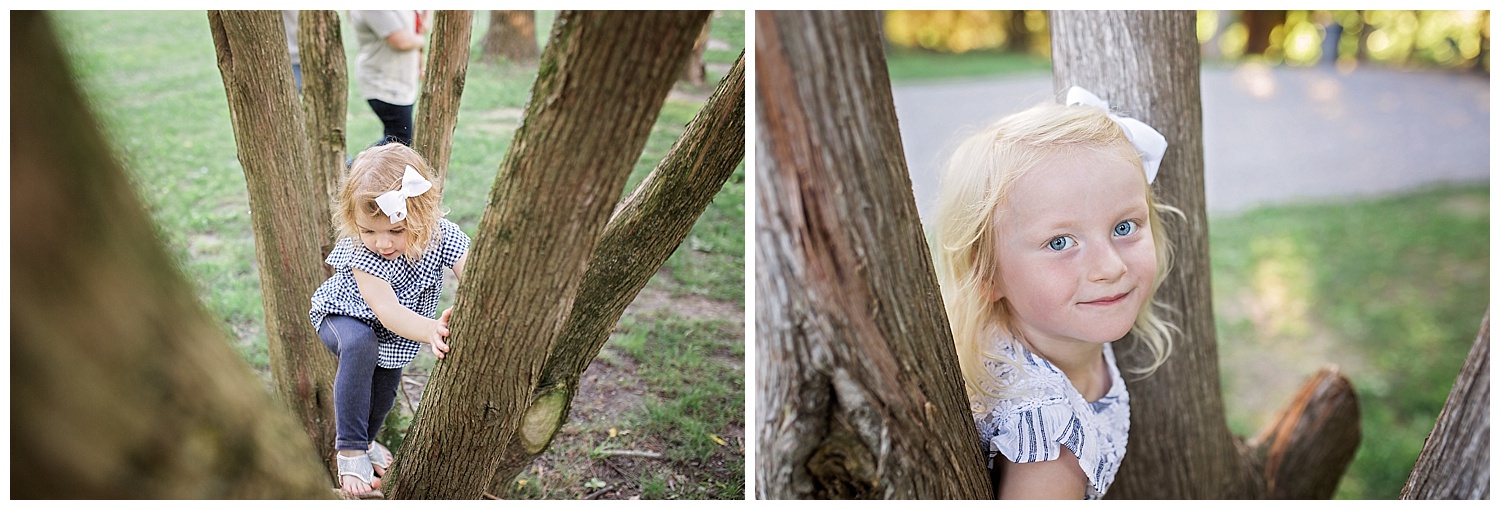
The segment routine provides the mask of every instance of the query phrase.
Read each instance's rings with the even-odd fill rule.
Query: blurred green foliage
[[[1385,198],[1331,203],[1266,207],[1230,217],[1210,218],[1210,238],[1213,296],[1228,417],[1235,434],[1253,436],[1291,396],[1291,391],[1322,364],[1335,363],[1350,377],[1360,401],[1363,441],[1335,497],[1347,499],[1393,499],[1398,495],[1450,391],[1489,305],[1489,211],[1487,184],[1423,190]]]
[[[1490,11],[1350,10],[1227,11],[1198,10],[1197,33],[1205,61],[1253,59],[1275,64],[1307,66],[1334,61],[1347,70],[1364,62],[1392,66],[1427,66],[1489,69]],[[885,11],[882,22],[885,37],[892,50],[916,50],[954,54],[978,51],[1000,51],[1046,57],[1051,55],[1047,11],[1030,10],[1026,11]]]

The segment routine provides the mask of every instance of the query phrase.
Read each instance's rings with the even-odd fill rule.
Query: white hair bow
[[[1083,105],[1096,107],[1105,111],[1109,118],[1121,126],[1130,142],[1136,149],[1141,159],[1148,183],[1153,182],[1168,144],[1162,134],[1143,122],[1132,118],[1113,114],[1108,104],[1090,92],[1080,87],[1073,86],[1067,92],[1066,106]]]
[[[424,179],[412,166],[406,165],[400,189],[389,191],[377,197],[376,201],[381,210],[390,217],[390,222],[394,223],[404,220],[407,216],[407,208],[406,199],[421,195],[426,192],[432,187],[432,183]]]

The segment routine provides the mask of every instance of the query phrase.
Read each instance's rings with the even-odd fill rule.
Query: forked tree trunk
[[[581,349],[559,341],[593,251],[687,52],[707,16],[704,12],[641,11],[623,12],[567,12],[559,13],[525,115],[493,187],[459,288],[452,322],[451,351],[435,369],[401,454],[388,477],[388,495],[395,498],[476,499],[490,486],[505,446],[518,434],[527,451],[540,451],[555,433],[566,403],[564,389],[536,394],[547,358],[555,351]]]
[[[1180,328],[1169,359],[1150,377],[1126,380],[1132,399],[1130,445],[1108,498],[1217,499],[1273,497],[1300,498],[1328,497],[1358,444],[1359,434],[1328,424],[1357,423],[1358,408],[1351,385],[1337,371],[1313,377],[1308,386],[1261,439],[1263,445],[1239,445],[1227,427],[1220,383],[1211,296],[1203,176],[1202,121],[1199,76],[1199,48],[1195,35],[1195,14],[1189,11],[1053,11],[1051,18],[1055,90],[1075,85],[1091,90],[1123,113],[1149,124],[1164,135],[1169,145],[1153,188],[1161,202],[1182,209],[1186,220],[1165,214],[1164,221],[1175,245],[1173,266],[1157,298],[1175,311],[1168,319]],[[1122,368],[1144,367],[1151,355],[1128,339],[1119,354]],[[1306,445],[1316,445],[1330,454],[1312,459],[1296,454]]]
[[[959,373],[953,343],[917,213],[898,132],[877,17],[871,12],[756,12],[758,153],[757,165],[757,446],[755,474],[758,498],[987,498],[991,492]]]
[[[322,262],[322,247],[332,229],[322,185],[315,185],[300,105],[297,99],[284,37],[267,37],[284,31],[278,11],[209,11],[208,17],[233,124],[238,158],[246,176],[264,312],[270,365],[280,401],[298,416],[321,457],[332,465],[335,432],[333,386],[336,364],[334,356],[323,346],[309,322],[307,312],[311,296],[326,274]]]
[[[346,58],[342,43],[340,21],[336,11],[326,10],[300,11],[298,21],[298,41],[303,78],[302,103],[311,164],[314,186],[320,184],[324,193],[317,213],[331,220],[333,203],[338,193],[340,183],[346,171],[346,128],[348,81]],[[324,233],[320,252],[324,259],[331,250],[337,238],[331,230]],[[323,264],[325,276],[331,276],[332,268]]]
[[[535,30],[535,11],[502,11],[490,11],[490,21],[485,34],[481,41],[481,60],[492,61],[504,60],[510,63],[519,64],[535,62],[539,54]]]
[[[1489,316],[1487,312],[1475,341],[1439,416],[1433,431],[1427,439],[1410,476],[1400,495],[1400,499],[1490,499],[1490,469],[1490,353]]]
[[[16,75],[11,84],[11,211],[12,221],[11,274],[11,496],[20,499],[45,498],[116,499],[327,498],[329,481],[308,438],[290,414],[278,406],[233,349],[217,321],[207,312],[159,239],[154,226],[81,95],[45,14],[17,11],[11,15],[11,66]]]
[[[436,178],[440,183],[445,178],[451,153],[451,145],[464,86],[470,49],[469,44],[474,11],[460,11],[440,10],[435,13],[431,39],[431,51],[425,70],[415,121],[413,148],[425,157],[436,173]]]
[[[564,404],[554,428],[560,428],[567,417],[584,371],[602,348],[625,309],[678,246],[744,157],[744,53],[661,162],[616,210],[589,259],[587,269],[555,350],[547,359],[538,384],[531,397],[533,402],[561,389]],[[505,494],[517,474],[530,465],[551,442],[550,436],[544,443],[529,448],[518,435],[507,443],[489,490],[490,494]]]

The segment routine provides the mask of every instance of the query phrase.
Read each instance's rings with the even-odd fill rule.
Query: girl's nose
[[[1094,255],[1091,260],[1089,277],[1091,281],[1108,282],[1115,281],[1125,274],[1127,267],[1120,256],[1115,246],[1111,243],[1096,243],[1095,245],[1098,249],[1094,250]]]

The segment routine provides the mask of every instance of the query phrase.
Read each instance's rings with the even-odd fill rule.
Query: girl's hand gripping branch
[[[388,282],[356,267],[351,269],[361,295],[384,327],[400,336],[414,341],[431,344],[435,355],[441,360],[449,349],[444,339],[449,333],[447,323],[451,308],[443,313],[440,319],[433,319],[422,316],[400,304],[394,291]]]

